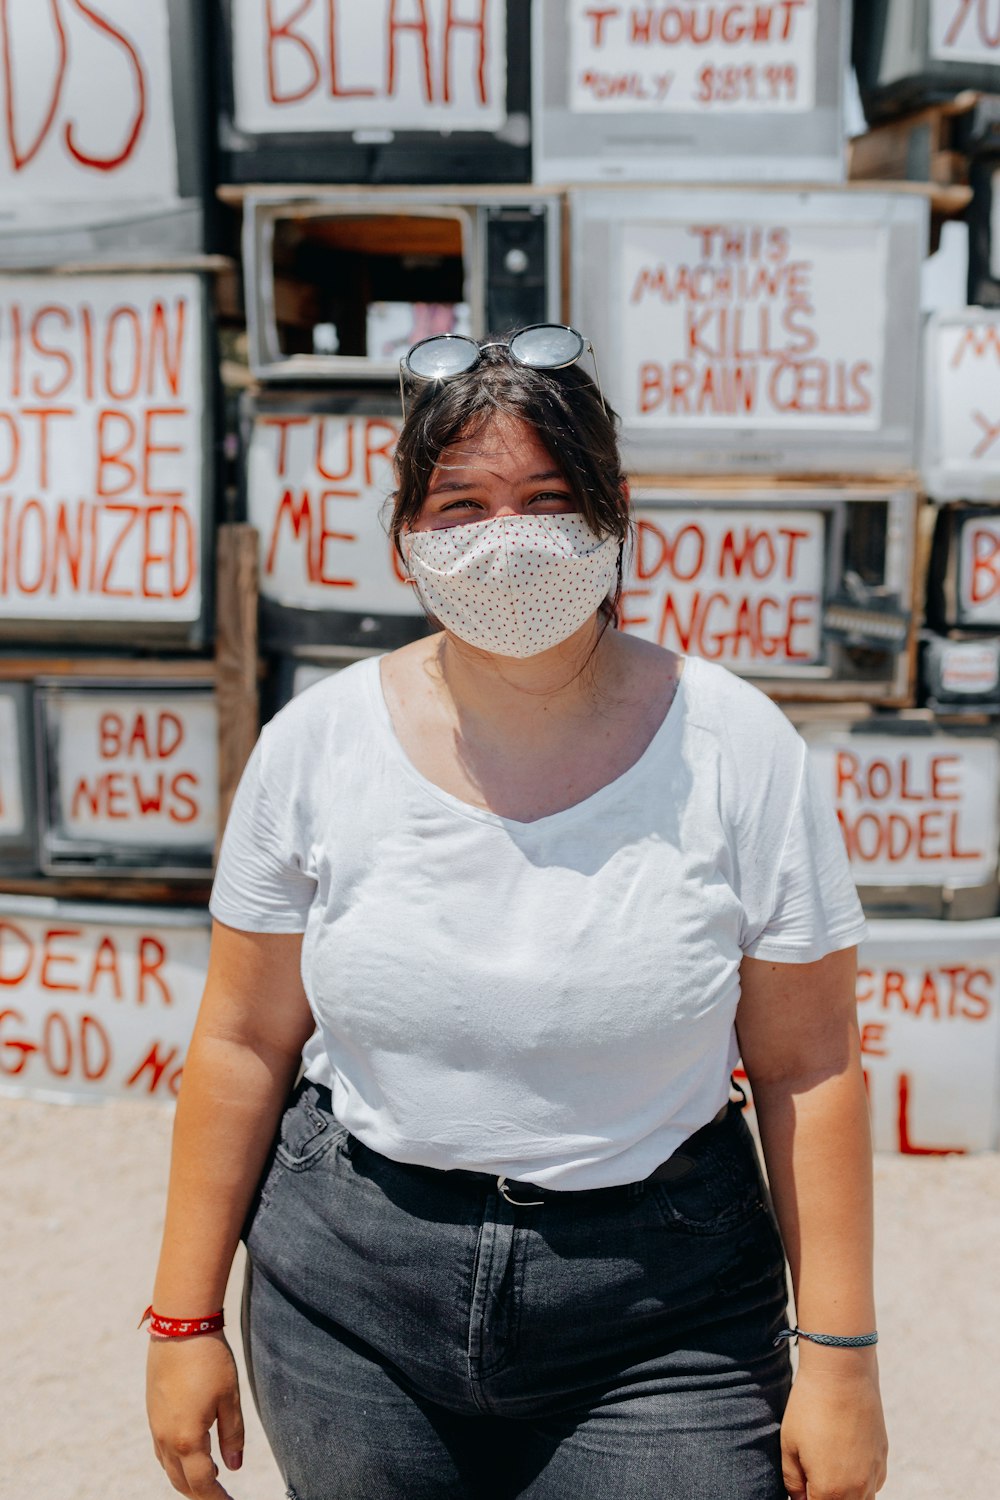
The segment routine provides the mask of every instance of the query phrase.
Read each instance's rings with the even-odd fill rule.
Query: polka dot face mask
[[[616,581],[619,543],[616,537],[600,538],[579,513],[541,516],[509,516],[437,530],[404,533],[404,546],[408,568],[425,606],[447,629],[473,646],[497,655],[525,658],[554,647],[580,628],[608,595]]]

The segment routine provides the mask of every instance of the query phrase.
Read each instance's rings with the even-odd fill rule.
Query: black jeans
[[[485,1174],[442,1172],[394,1163],[358,1143],[331,1116],[327,1092],[307,1083],[290,1106],[249,1227],[244,1333],[257,1406],[293,1500],[781,1500],[779,1427],[790,1383],[788,1351],[772,1347],[786,1316],[785,1262],[751,1137],[737,1107],[684,1143],[667,1180],[589,1192],[547,1192],[541,1206],[512,1206]]]

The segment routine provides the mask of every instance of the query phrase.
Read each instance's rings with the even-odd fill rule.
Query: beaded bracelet
[[[137,1326],[141,1329],[148,1320],[150,1334],[168,1338],[185,1337],[221,1330],[224,1325],[224,1312],[220,1311],[201,1318],[189,1319],[170,1318],[155,1314],[151,1304],[145,1311]]]
[[[797,1327],[782,1330],[774,1341],[774,1346],[779,1346],[784,1339],[797,1340],[802,1338],[820,1345],[835,1347],[856,1348],[874,1345],[878,1342],[878,1331],[855,1336],[840,1336],[806,1332]]]

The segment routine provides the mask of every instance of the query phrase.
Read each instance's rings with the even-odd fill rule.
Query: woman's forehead
[[[465,469],[484,469],[495,473],[513,471],[528,473],[561,470],[535,428],[521,419],[500,414],[482,427],[461,437],[442,451],[435,467],[435,473]]]

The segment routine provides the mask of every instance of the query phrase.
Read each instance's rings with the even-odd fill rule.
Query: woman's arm
[[[155,1311],[169,1317],[199,1316],[220,1309],[240,1233],[306,1041],[314,1026],[300,978],[301,935],[251,934],[216,924],[214,928],[205,992],[186,1062],[176,1114],[165,1230],[153,1298]],[[175,1488],[193,1500],[223,1500],[211,1455],[209,1431],[217,1423],[221,1455],[229,1468],[240,1467],[243,1435],[235,1366],[222,1333],[177,1340],[150,1340],[147,1401],[155,1450]]]
[[[811,1331],[850,1337],[876,1328],[872,1281],[872,1181],[869,1118],[860,1058],[855,991],[856,953],[852,948],[803,965],[743,959],[737,1029],[743,1062],[751,1083],[773,1199],[791,1271],[798,1326]],[[800,1341],[798,1372],[781,1431],[785,1482],[791,1500],[813,1500],[870,1500],[885,1481],[887,1445],[879,1394],[876,1350],[832,1348]]]

